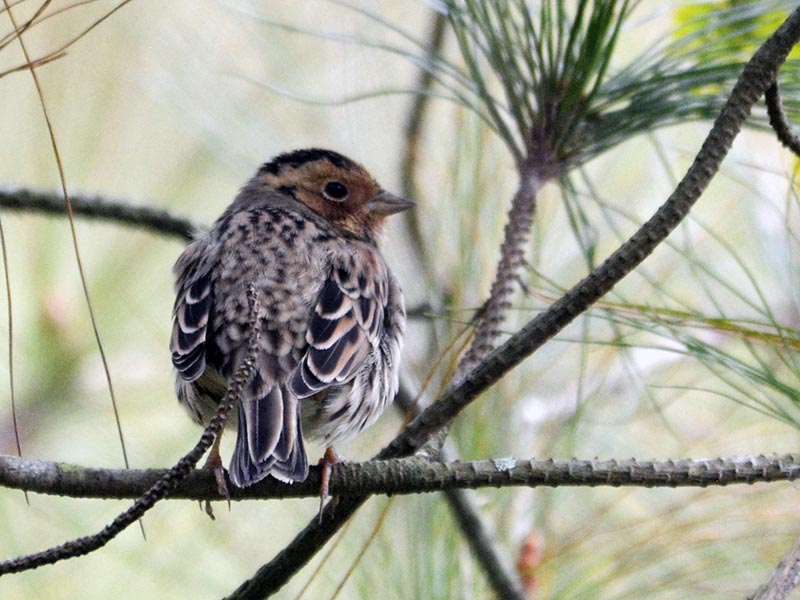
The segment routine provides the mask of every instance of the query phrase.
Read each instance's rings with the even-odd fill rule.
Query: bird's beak
[[[366,208],[371,212],[383,215],[390,215],[415,207],[415,203],[402,197],[386,191],[381,191],[366,203]]]

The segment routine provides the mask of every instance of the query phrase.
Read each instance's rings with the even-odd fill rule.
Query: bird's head
[[[261,167],[257,176],[259,183],[291,196],[321,216],[336,228],[345,233],[374,243],[379,239],[384,219],[388,216],[413,207],[414,203],[384,190],[362,165],[336,152],[320,149],[304,149],[280,155]]]

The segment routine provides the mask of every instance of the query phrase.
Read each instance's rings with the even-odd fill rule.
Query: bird
[[[397,393],[406,317],[402,288],[380,252],[386,217],[413,207],[414,202],[384,190],[361,164],[332,150],[312,148],[282,153],[262,165],[208,231],[198,234],[177,259],[174,267],[176,299],[174,306],[170,346],[177,399],[197,424],[207,425],[248,353],[249,330],[257,318],[260,328],[255,343],[255,367],[240,396],[229,423],[238,429],[228,471],[231,482],[241,489],[270,476],[285,482],[302,482],[308,477],[309,465],[304,439],[322,440],[330,458],[335,443],[351,438],[375,421]],[[227,494],[217,438],[208,464],[216,465],[220,493]],[[249,314],[248,289],[256,295],[255,315]],[[322,496],[328,492],[324,478]]]

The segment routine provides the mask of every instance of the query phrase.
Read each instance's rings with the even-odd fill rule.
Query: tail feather
[[[255,394],[243,397],[239,404],[239,423],[238,432],[245,434],[247,447],[254,463],[261,463],[268,459],[273,454],[282,434],[284,427],[286,409],[284,397],[279,386],[274,386],[263,395],[262,388],[254,388]]]
[[[284,482],[304,481],[308,477],[309,467],[307,457],[302,438],[302,434],[300,428],[300,418],[298,412],[295,423],[295,427],[297,434],[294,438],[294,444],[288,441],[284,442],[283,436],[276,449],[276,460],[270,471],[271,475]],[[282,447],[286,449],[285,458],[279,457],[278,452]]]
[[[308,474],[308,463],[301,432],[298,402],[286,389],[276,386],[263,397],[256,399],[243,399],[238,406],[239,425],[236,443],[229,470],[231,480],[238,487],[247,487],[271,475],[283,481],[304,481]]]

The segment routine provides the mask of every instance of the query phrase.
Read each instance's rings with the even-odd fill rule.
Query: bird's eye
[[[331,181],[326,183],[323,189],[323,193],[326,198],[333,201],[340,202],[346,199],[349,193],[347,187],[339,181]]]

